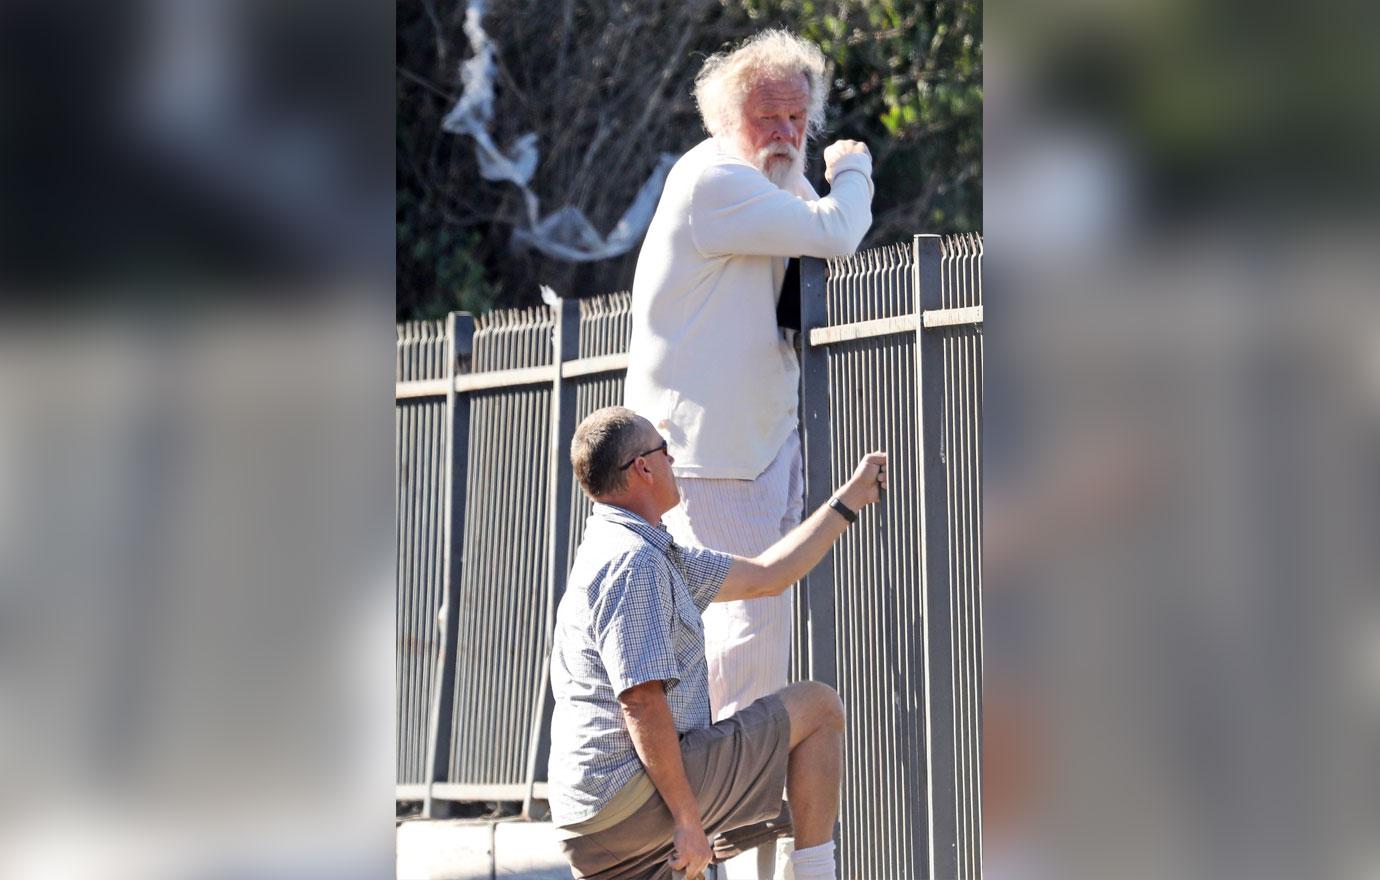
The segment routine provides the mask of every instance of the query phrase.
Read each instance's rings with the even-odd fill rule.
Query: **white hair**
[[[785,30],[767,30],[750,38],[732,51],[718,53],[708,58],[695,79],[695,97],[705,129],[712,135],[731,134],[738,129],[745,99],[750,89],[763,80],[787,78],[804,74],[808,81],[810,97],[807,115],[807,135],[814,136],[823,128],[828,64],[821,50],[811,43]]]

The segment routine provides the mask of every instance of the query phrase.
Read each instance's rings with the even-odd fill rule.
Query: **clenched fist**
[[[832,183],[834,175],[834,167],[839,160],[850,154],[861,154],[870,157],[870,152],[864,143],[851,140],[839,140],[829,145],[825,150],[823,155],[826,166],[825,171],[825,177],[828,182]]]
[[[837,498],[855,512],[878,501],[886,487],[887,479],[886,469],[887,461],[887,452],[877,451],[865,455],[848,481],[835,493]]]

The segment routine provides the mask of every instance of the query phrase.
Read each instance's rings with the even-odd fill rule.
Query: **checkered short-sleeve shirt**
[[[667,700],[678,734],[711,725],[701,614],[720,590],[733,557],[707,549],[677,546],[666,531],[619,507],[595,504],[557,612],[550,677],[555,701],[548,772],[550,805],[555,825],[570,825],[594,816],[641,768],[616,697],[629,688],[655,679],[665,682]]]

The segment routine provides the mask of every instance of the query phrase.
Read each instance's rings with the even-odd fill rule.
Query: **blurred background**
[[[102,3],[15,0],[0,7],[0,302],[0,547],[0,878],[377,877],[392,873],[392,468],[388,373],[393,359],[392,9],[385,5],[309,0],[150,0]]]
[[[1380,874],[1380,582],[1376,538],[1380,510],[1380,263],[1376,253],[1377,57],[1369,45],[1377,15],[1365,5],[1193,4],[1154,0],[1110,4],[1065,2],[986,5],[985,222],[988,284],[985,481],[985,849],[987,877],[1364,878]]]

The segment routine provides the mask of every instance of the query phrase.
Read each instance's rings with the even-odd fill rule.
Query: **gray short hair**
[[[807,116],[807,134],[812,137],[823,129],[828,64],[821,50],[811,43],[785,30],[767,30],[750,38],[732,51],[719,53],[708,58],[696,77],[694,94],[705,129],[712,135],[733,133],[739,124],[744,100],[751,87],[766,78],[783,78],[803,74],[809,82],[810,100]]]
[[[620,406],[612,406],[597,410],[584,419],[576,429],[571,445],[570,455],[575,475],[586,493],[594,499],[626,487],[626,472],[619,469],[620,465],[637,455],[637,443],[641,418],[631,410]]]

